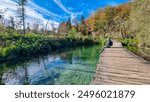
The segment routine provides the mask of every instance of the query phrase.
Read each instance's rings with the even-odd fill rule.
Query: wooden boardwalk
[[[111,48],[105,48],[104,52],[102,53],[100,58],[99,63],[97,66],[96,75],[95,73],[95,78],[92,82],[91,84],[98,85],[145,85],[150,84],[150,64],[146,61],[130,52],[126,49],[122,47],[121,43],[116,41],[113,41],[113,47]]]

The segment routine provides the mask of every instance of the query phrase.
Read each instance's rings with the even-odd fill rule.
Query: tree
[[[27,0],[18,0],[17,5],[18,3],[18,10],[17,8],[18,17],[19,17],[23,27],[23,34],[27,33],[26,32],[25,25],[25,5],[27,4]]]
[[[83,14],[81,17],[81,23],[82,25],[86,25],[86,24]]]
[[[77,32],[79,31],[79,26],[77,18],[74,18],[72,22]]]
[[[2,23],[3,18],[2,14],[4,13],[0,11],[0,23]]]
[[[81,19],[80,23],[81,21],[79,28],[80,26],[80,30],[83,35],[86,35],[87,33],[87,29],[85,20],[83,15],[82,14]]]
[[[66,22],[63,22],[59,24],[58,31],[59,35],[61,33],[62,34],[66,34],[68,28],[65,26],[67,25]]]
[[[10,16],[10,28],[15,29],[15,24],[14,17]]]
[[[5,25],[4,15],[6,11],[7,13],[8,8],[7,8],[3,10],[1,8],[0,11],[0,23],[3,25]]]
[[[71,20],[69,17],[66,23],[67,29],[67,31],[71,30],[72,27]]]
[[[39,26],[42,25],[41,20],[39,19],[34,18],[32,21],[32,28],[34,33],[38,33],[40,31]],[[47,25],[45,26],[47,26],[49,22],[49,21],[48,19]],[[46,31],[47,31],[47,27],[46,27]]]
[[[104,9],[98,9],[95,14],[95,17],[93,17],[94,21],[94,31],[98,32],[100,34],[104,34],[105,37],[106,29],[106,21],[107,23],[106,17],[106,13]]]
[[[30,32],[30,25],[31,24],[27,23],[27,31]]]
[[[131,2],[131,11],[129,19],[129,21],[131,25],[130,30],[130,34],[134,34],[136,38],[137,38],[139,42],[139,46],[142,47],[149,47],[150,49],[150,0],[133,0],[135,1]]]

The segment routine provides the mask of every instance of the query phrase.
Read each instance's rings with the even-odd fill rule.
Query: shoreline
[[[27,57],[37,55],[42,55],[40,54],[45,53],[59,49],[65,48],[70,47],[68,48],[79,46],[88,45],[92,45],[103,44],[105,41],[102,39],[96,37],[86,36],[79,36],[81,37],[73,36],[47,36],[35,35],[31,34],[33,35],[9,35],[12,37],[5,38],[6,42],[9,41],[11,42],[9,46],[4,47],[0,47],[0,62],[8,61],[10,60],[17,59],[17,57]],[[10,41],[16,37],[17,36],[15,43],[17,44],[11,44],[12,42]],[[2,39],[2,34],[0,37],[1,37],[0,39]],[[21,40],[23,41],[20,41]]]

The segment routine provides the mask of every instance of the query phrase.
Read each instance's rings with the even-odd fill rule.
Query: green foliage
[[[72,36],[77,34],[77,30],[74,28],[72,28],[68,33],[69,35],[73,35]]]
[[[71,20],[72,19],[68,18],[66,26],[67,26],[67,30],[69,31],[70,30],[72,26],[71,25]]]
[[[29,56],[35,54],[37,54],[45,52],[59,48],[61,48],[69,46],[76,46],[85,45],[98,44],[99,42],[99,38],[95,38],[86,36],[55,36],[31,34],[21,35],[22,34],[13,33],[15,34],[10,34],[3,35],[5,34],[0,34],[0,41],[3,42],[3,46],[1,47],[0,48],[0,58],[3,59],[1,58],[7,59],[11,59],[20,56]],[[75,33],[74,29],[71,33],[70,31],[71,34],[75,34]]]
[[[81,19],[79,26],[79,31],[83,34],[81,35],[85,35],[83,36],[87,35],[87,28],[85,20],[83,15],[82,14]]]
[[[135,35],[136,37],[139,41],[139,47],[150,47],[150,25],[149,27],[150,23],[150,12],[149,14],[150,10],[150,1],[148,0],[135,0],[135,1],[131,3],[131,12],[129,20],[130,23],[131,21],[130,26],[130,33]]]
[[[122,39],[121,41],[123,46],[138,46],[138,40],[137,39],[133,39],[129,38],[131,39]]]
[[[3,57],[3,50],[0,46],[0,58]]]
[[[95,24],[95,29],[93,30],[97,31],[100,30],[101,32],[106,24],[106,22],[102,20],[100,21],[96,21]]]

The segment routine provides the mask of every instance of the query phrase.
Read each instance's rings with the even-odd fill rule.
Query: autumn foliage
[[[87,24],[89,29],[93,31],[98,33],[99,34],[105,34],[103,35],[107,34],[111,35],[113,34],[120,33],[122,36],[125,35],[125,30],[124,33],[122,29],[124,29],[122,24],[128,19],[130,11],[130,7],[128,3],[125,3],[127,4],[123,4],[118,6],[112,7],[114,6],[108,6],[103,9],[97,9],[97,10],[94,14],[90,15],[86,21]]]

